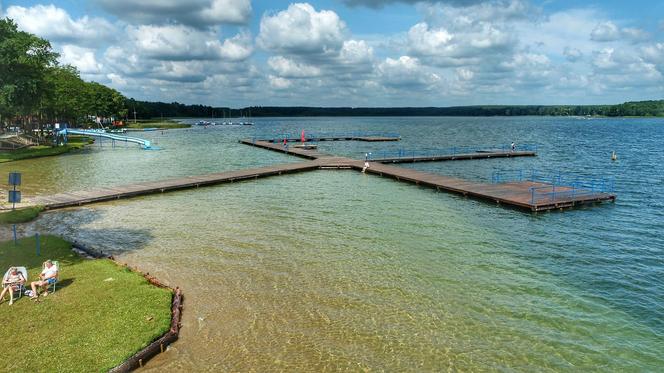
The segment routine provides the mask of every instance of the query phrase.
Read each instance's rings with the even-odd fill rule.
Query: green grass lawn
[[[43,206],[29,206],[31,207],[20,208],[13,210],[5,212],[0,213],[0,224],[16,224],[28,222],[34,220],[39,214],[43,210]]]
[[[15,161],[25,159],[52,156],[63,154],[75,150],[80,149],[86,145],[93,142],[89,137],[83,137],[72,136],[68,138],[68,144],[61,146],[51,146],[41,145],[9,151],[0,151],[0,163]]]
[[[156,128],[163,129],[186,128],[192,127],[191,125],[182,123],[176,121],[165,119],[164,120],[158,119],[152,119],[150,120],[139,120],[135,123],[131,120],[127,122],[126,128],[133,129]]]
[[[34,238],[21,239],[15,247],[12,241],[0,243],[0,270],[3,274],[11,266],[25,266],[29,272],[28,282],[35,280],[41,270],[41,263],[47,259],[58,260],[60,264],[60,279],[56,292],[35,302],[24,296],[10,307],[7,301],[0,304],[0,350],[3,354],[0,364],[0,371],[53,372],[101,372],[118,365],[167,331],[170,327],[172,294],[170,290],[156,287],[150,284],[141,276],[106,259],[86,260],[71,251],[71,244],[57,237],[44,235],[41,239],[41,256],[36,256]]]

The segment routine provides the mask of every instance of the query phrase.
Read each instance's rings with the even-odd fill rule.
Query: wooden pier
[[[532,211],[541,211],[572,207],[584,204],[590,204],[605,201],[615,201],[615,195],[608,193],[596,193],[586,190],[579,190],[572,192],[569,187],[557,186],[557,193],[533,193],[531,188],[546,189],[550,184],[528,181],[504,183],[481,183],[384,164],[389,163],[433,161],[447,161],[469,159],[483,159],[499,157],[536,156],[534,151],[510,151],[497,150],[488,152],[477,152],[447,156],[419,157],[406,157],[372,160],[366,172],[372,174],[390,177],[400,181],[405,181],[443,191]],[[342,157],[336,157],[313,150],[298,149],[280,144],[264,141],[240,140],[241,143],[305,158],[319,160],[321,168],[325,168],[326,163],[335,163],[329,168],[352,168],[360,171],[365,166],[363,161]]]
[[[394,179],[464,196],[496,203],[500,205],[510,206],[535,212],[549,210],[567,208],[585,204],[590,204],[605,201],[615,201],[615,195],[607,193],[593,193],[587,190],[578,190],[574,194],[570,187],[558,187],[557,193],[534,194],[531,188],[546,188],[550,185],[542,183],[526,181],[505,183],[481,183],[399,167],[376,163],[371,163],[369,168],[364,172],[390,177]],[[362,169],[363,162],[355,162],[353,168]]]
[[[308,149],[295,147],[289,144],[285,145],[281,143],[259,140],[251,140],[246,139],[238,141],[243,144],[257,147],[274,151],[297,156],[303,158],[312,160],[332,156],[320,152],[316,149]]]
[[[315,136],[311,137],[305,137],[305,142],[309,142],[316,141],[314,142],[329,141],[352,141],[375,142],[383,142],[400,141],[400,137],[394,136],[319,136],[321,137]],[[259,139],[255,141],[262,141],[278,143],[286,140],[286,142],[301,142],[301,138],[288,137],[288,138]]]
[[[81,191],[63,193],[47,196],[42,196],[35,198],[34,203],[42,206],[46,209],[55,209],[133,197],[201,187],[239,181],[248,180],[297,172],[319,169],[321,162],[313,161],[299,163],[283,164],[258,168],[226,172],[149,182],[137,183],[129,185]]]
[[[267,141],[241,140],[241,143],[304,158],[304,162],[276,165],[257,168],[164,180],[131,184],[131,185],[63,193],[35,198],[34,204],[43,205],[45,209],[55,209],[100,202],[194,188],[292,173],[323,169],[347,169],[362,170],[365,165],[364,161],[321,153],[313,149],[303,149]],[[482,183],[394,166],[372,161],[365,173],[389,177],[394,179],[451,193],[535,212],[549,210],[566,208],[605,201],[615,201],[616,197],[614,194],[528,181],[501,183]],[[498,152],[479,152],[475,154],[458,154],[451,158],[413,160],[420,161],[471,159],[483,159],[495,157],[532,156],[532,152]],[[396,163],[402,159],[380,161]]]
[[[497,150],[493,151],[482,151],[467,153],[440,155],[428,155],[404,156],[371,158],[371,162],[388,163],[407,163],[422,162],[443,161],[466,160],[478,159],[495,158],[524,157],[530,157],[538,155],[533,151],[510,151]]]

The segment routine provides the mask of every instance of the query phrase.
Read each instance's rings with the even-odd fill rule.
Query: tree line
[[[89,121],[96,117],[108,118],[126,116],[126,98],[116,90],[94,82],[86,82],[82,80],[78,71],[72,66],[59,64],[57,60],[59,54],[53,51],[50,42],[29,33],[19,30],[15,22],[10,19],[0,19],[0,126],[3,130],[10,126],[20,126],[27,132],[44,129],[44,124],[58,122],[79,123]]]
[[[216,118],[248,116],[259,117],[305,117],[328,116],[334,117],[351,116],[601,116],[612,117],[629,116],[652,117],[664,117],[664,100],[652,101],[629,102],[615,105],[494,105],[443,107],[379,107],[375,108],[367,107],[303,107],[255,106],[238,109],[231,109],[227,107],[216,107],[200,105],[187,105],[176,102],[171,103],[139,101],[131,99],[126,102],[129,109],[136,108],[136,117],[146,119],[158,117],[212,117]]]

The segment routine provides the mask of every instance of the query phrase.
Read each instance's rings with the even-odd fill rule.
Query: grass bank
[[[82,148],[86,145],[93,142],[93,140],[87,137],[79,137],[71,136],[68,140],[68,144],[60,146],[51,146],[41,145],[9,151],[0,151],[0,163],[15,161],[25,159],[53,156],[64,154]]]
[[[0,303],[0,349],[6,355],[0,361],[0,371],[79,372],[106,371],[118,365],[168,330],[171,316],[172,291],[152,286],[141,275],[119,266],[107,259],[86,260],[71,251],[71,244],[57,237],[44,235],[41,239],[41,256],[36,256],[34,238],[21,239],[15,247],[12,241],[0,243],[0,271],[4,272],[11,265],[28,267],[30,281],[35,280],[40,272],[41,263],[46,259],[59,260],[61,268],[59,285],[55,293],[42,297],[36,302],[24,297],[9,306],[7,301]]]
[[[25,223],[34,220],[43,210],[43,206],[31,206],[0,213],[0,224],[14,224]],[[0,271],[3,269],[0,267]]]
[[[167,129],[184,128],[188,128],[192,125],[182,123],[172,120],[164,119],[166,120],[158,119],[150,119],[148,120],[138,120],[135,124],[133,121],[129,121],[126,126],[126,128],[131,129],[141,129],[150,128]]]

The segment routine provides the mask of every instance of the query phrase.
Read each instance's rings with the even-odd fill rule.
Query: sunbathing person
[[[22,273],[18,271],[17,267],[11,267],[8,271],[8,273],[4,279],[3,277],[3,284],[2,282],[3,289],[0,295],[0,302],[4,301],[5,293],[9,292],[10,296],[10,300],[9,305],[12,305],[14,300],[13,295],[14,291],[19,291],[21,286],[25,283],[25,279]]]
[[[39,276],[40,280],[39,281],[31,282],[31,287],[32,291],[30,299],[36,299],[38,296],[37,287],[46,288],[42,295],[47,297],[48,293],[48,286],[56,282],[57,280],[58,269],[52,262],[51,260],[46,260],[43,265],[43,270]]]

